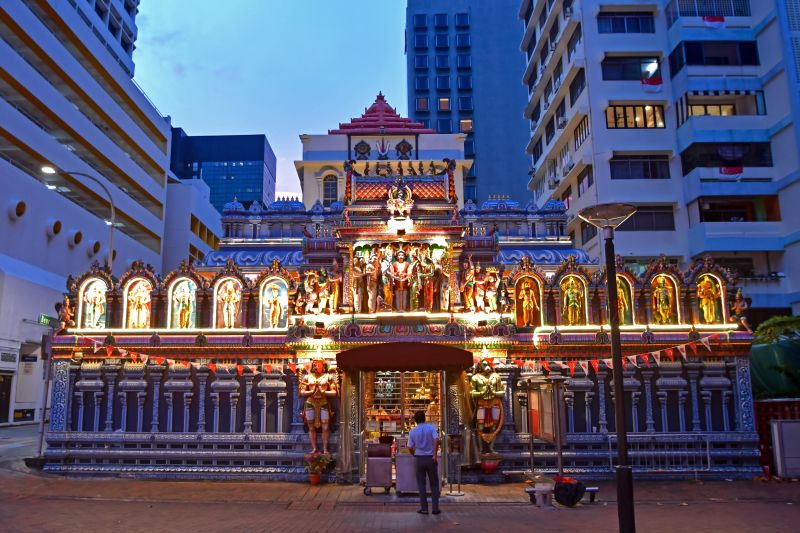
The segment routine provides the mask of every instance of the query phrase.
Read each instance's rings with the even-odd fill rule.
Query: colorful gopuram
[[[708,259],[680,268],[660,259],[638,274],[618,265],[619,306],[610,310],[606,298],[606,276],[598,261],[573,248],[565,232],[564,204],[553,202],[538,210],[498,196],[479,205],[460,202],[458,191],[471,162],[463,158],[463,135],[439,135],[399,116],[380,94],[364,115],[324,135],[302,137],[305,158],[296,163],[306,203],[286,198],[267,206],[231,201],[224,213],[225,240],[199,264],[184,263],[174,272],[159,273],[139,262],[115,276],[99,266],[69,280],[62,311],[63,328],[53,340],[53,409],[47,438],[46,471],[69,474],[128,474],[153,477],[305,479],[303,454],[312,449],[329,450],[336,460],[331,475],[354,482],[365,477],[365,446],[381,437],[406,437],[414,411],[423,410],[444,435],[461,435],[465,452],[442,463],[447,476],[460,464],[466,480],[502,479],[502,471],[526,469],[533,448],[536,468],[555,468],[554,446],[530,437],[530,428],[544,415],[534,403],[530,384],[550,374],[564,377],[565,464],[569,472],[613,476],[615,402],[622,395],[628,418],[632,461],[637,472],[657,476],[750,476],[759,467],[748,363],[751,336],[742,325],[734,277]],[[624,391],[613,390],[607,316],[615,311],[620,316],[625,367]],[[501,467],[489,475],[474,466],[492,455]]]

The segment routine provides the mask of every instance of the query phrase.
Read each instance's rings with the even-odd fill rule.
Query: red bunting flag
[[[669,358],[671,362],[675,362],[674,352],[673,348],[669,348],[661,351]]]
[[[621,365],[623,369],[623,370],[627,370],[627,361],[625,357],[622,357],[621,360]]]
[[[540,362],[541,366],[545,371],[549,373],[551,371],[549,362],[544,360]]]
[[[660,352],[652,352],[649,354],[653,357],[655,364],[656,362],[656,366],[660,366],[661,359],[661,355]]]
[[[137,362],[138,360],[138,354],[135,352],[128,352],[128,354],[132,362]]]
[[[80,344],[84,346],[88,346],[92,344],[92,340],[87,337],[80,336]]]
[[[247,367],[250,371],[250,372],[254,374],[258,374],[259,373],[258,366],[256,365],[247,365]]]
[[[524,364],[524,361],[520,359],[516,359],[515,358],[514,363],[518,368],[523,368]]]
[[[650,360],[649,353],[647,354],[639,354],[638,356],[646,367],[650,368]]]
[[[243,374],[244,365],[238,364],[236,366],[237,374],[238,376],[242,376]]]
[[[164,363],[165,359],[164,357],[158,357],[154,356],[151,358],[154,363],[158,365],[162,365]]]
[[[687,357],[686,351],[686,345],[680,345],[676,347],[678,348],[677,349],[680,354],[681,358],[685,361]]]
[[[589,362],[587,361],[579,361],[578,364],[581,368],[586,376],[588,377],[589,371]]]
[[[708,351],[711,351],[710,343],[709,341],[709,337],[704,337],[699,340]]]
[[[692,351],[694,355],[697,355],[697,347],[695,342],[691,342],[686,345],[692,350]]]
[[[262,366],[262,370],[266,373],[271,374],[272,372],[272,365],[268,364],[263,364]]]
[[[573,360],[571,360],[567,362],[568,369],[569,367],[569,372],[571,377],[574,377],[575,370],[577,363],[577,361]]]
[[[296,373],[297,371],[297,364],[295,363],[290,363],[287,365],[289,370],[293,373]]]
[[[114,351],[114,346],[108,345],[105,347],[107,356],[110,358]]]
[[[213,363],[205,365],[214,373],[218,372],[217,371],[217,364]]]
[[[146,364],[148,361],[150,357],[149,355],[145,354],[139,354],[139,357],[142,362]]]
[[[594,359],[589,361],[594,370],[595,373],[598,373],[599,369],[600,360],[596,359]]]

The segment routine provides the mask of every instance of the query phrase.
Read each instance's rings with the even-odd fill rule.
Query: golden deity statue
[[[193,326],[191,318],[192,318],[192,311],[193,297],[192,293],[193,283],[186,281],[180,283],[180,286],[174,291],[173,300],[177,310],[178,322],[177,326],[182,329],[189,328]]]
[[[520,303],[519,305],[517,321],[518,325],[522,327],[533,327],[538,326],[538,315],[540,310],[538,293],[538,284],[533,281],[529,278],[525,278],[521,283],[517,298]]]
[[[562,316],[566,319],[566,325],[580,325],[584,323],[584,314],[583,295],[581,286],[576,281],[574,277],[570,277],[568,281],[562,282],[563,300]]]
[[[697,283],[697,294],[703,322],[707,324],[718,322],[718,303],[720,299],[721,292],[717,284],[711,276],[707,275],[700,277]]]
[[[231,279],[227,279],[220,288],[219,293],[217,298],[221,308],[222,320],[222,325],[227,329],[235,328],[241,296],[239,286]]]
[[[676,322],[674,310],[674,294],[672,285],[667,276],[661,275],[654,280],[655,285],[652,292],[651,305],[653,313],[653,317],[656,324],[670,324]]]
[[[127,324],[128,328],[140,329],[149,327],[150,315],[151,290],[149,283],[143,280],[137,280],[130,289],[128,295]]]
[[[474,403],[475,411],[475,428],[478,435],[482,453],[493,453],[493,445],[496,437],[502,427],[504,416],[502,401],[505,395],[505,386],[500,375],[495,371],[489,359],[484,358],[476,365],[476,369],[470,380],[471,391],[470,396]]]
[[[621,324],[632,324],[632,318],[630,314],[631,309],[630,305],[629,292],[627,289],[627,283],[623,281],[621,277],[617,276],[616,282],[617,286],[617,292],[618,298],[617,307],[619,322]]]
[[[301,377],[299,385],[299,396],[305,399],[302,414],[309,431],[309,436],[313,452],[318,452],[317,433],[321,428],[323,452],[328,454],[328,445],[330,434],[330,424],[332,416],[331,400],[338,395],[338,387],[336,375],[329,372],[327,363],[322,359],[313,359],[310,370]]]
[[[266,302],[269,308],[268,321],[270,328],[274,329],[279,327],[281,319],[283,315],[283,308],[280,296],[280,288],[275,284],[270,284],[266,290]]]

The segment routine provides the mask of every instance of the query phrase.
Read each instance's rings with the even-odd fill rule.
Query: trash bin
[[[369,443],[367,449],[366,482],[364,490],[364,495],[370,495],[372,487],[383,487],[386,493],[390,491],[392,484],[392,469],[391,444],[375,444]]]

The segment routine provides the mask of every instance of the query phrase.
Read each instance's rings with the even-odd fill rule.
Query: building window
[[[456,48],[467,48],[471,46],[470,33],[458,33],[456,36]]]
[[[672,206],[637,206],[637,210],[630,218],[617,228],[617,231],[675,231],[675,224]]]
[[[452,133],[452,127],[450,119],[437,119],[437,129],[438,133],[447,134]]]
[[[693,0],[689,1],[675,0],[671,0],[666,7],[666,13],[669,27],[672,26],[678,17],[731,16],[751,16],[750,4],[750,0]]]
[[[584,116],[581,120],[576,127],[574,131],[574,149],[577,150],[589,136],[589,121],[588,116]]]
[[[543,153],[543,144],[541,136],[534,144],[532,152],[533,160],[535,164],[538,160],[542,157]]]
[[[458,75],[458,90],[472,90],[472,77],[469,75]]]
[[[623,12],[619,13],[605,12],[601,12],[598,16],[598,33],[654,33],[654,22],[652,13],[637,13],[633,12],[629,13]]]
[[[435,44],[436,48],[447,48],[449,45],[449,39],[447,34],[436,34],[435,39]]]
[[[438,99],[438,110],[441,111],[451,111],[451,102],[449,97],[441,97],[439,98]]]
[[[584,245],[596,236],[598,232],[595,226],[584,221],[581,221],[581,240]]]
[[[436,69],[445,69],[449,68],[450,64],[450,59],[448,55],[444,54],[436,54]]]
[[[555,118],[552,116],[545,126],[545,139],[548,146],[552,141],[555,135]]]
[[[681,153],[681,159],[683,174],[687,174],[695,168],[714,168],[773,167],[773,161],[770,143],[766,142],[762,143],[694,143]]]
[[[329,207],[334,202],[338,200],[338,177],[330,175],[324,178],[323,183],[323,203],[324,207]]]
[[[424,128],[429,129],[430,127],[430,119],[426,119],[428,118],[424,119],[419,120],[419,121],[422,125]]]
[[[427,25],[427,15],[425,14],[415,14],[413,17],[413,23],[415,28],[425,28]]]
[[[471,68],[471,56],[468,54],[457,54],[457,68],[462,69]]]
[[[690,104],[688,107],[690,116],[731,116],[736,115],[735,104]]]
[[[669,157],[660,155],[615,155],[610,161],[610,179],[670,179],[669,162]]]
[[[451,86],[450,85],[450,77],[448,76],[437,76],[437,81],[436,85],[438,90],[450,90]]]
[[[570,207],[571,202],[572,198],[572,187],[570,186],[562,193],[561,198],[561,200],[564,204],[567,209],[571,208]]]
[[[474,140],[467,140],[464,144],[465,157],[474,157],[475,155],[475,144]]]
[[[611,105],[606,109],[607,121],[607,127],[610,129],[651,129],[664,128],[665,126],[663,115],[663,106],[659,105]]]
[[[477,202],[477,192],[476,185],[464,185],[465,200],[472,200],[473,202]]]
[[[700,222],[777,222],[781,221],[778,197],[773,195],[767,196],[743,197],[702,197],[698,199]]]
[[[427,35],[423,34],[416,34],[414,38],[414,47],[417,49],[424,49],[428,47]]]
[[[580,69],[570,84],[569,88],[570,100],[570,106],[574,106],[578,98],[584,90],[585,86],[585,73],[584,69]]]
[[[416,100],[416,111],[421,112],[429,112],[429,101],[427,97],[417,97]]]
[[[459,111],[473,111],[473,100],[471,96],[463,96],[459,98]]]
[[[591,165],[587,165],[581,172],[577,177],[578,187],[578,197],[582,196],[592,187],[593,183],[593,169]]]
[[[471,119],[461,119],[459,122],[459,128],[462,133],[469,133],[473,131],[473,120]]]
[[[427,91],[429,88],[429,78],[422,76],[417,76],[415,79],[415,86],[416,90],[422,90]]]
[[[438,28],[447,27],[448,23],[448,15],[443,13],[439,13],[441,14],[435,14],[434,17],[434,25]]]
[[[576,51],[578,46],[581,42],[582,34],[582,29],[579,23],[571,36],[568,42],[567,49],[568,56],[568,61],[571,61]]]
[[[631,57],[611,56],[604,59],[602,63],[602,74],[604,80],[613,81],[639,81],[653,77],[660,77],[659,58],[651,57]]]
[[[714,66],[756,66],[760,64],[756,41],[682,41],[670,54],[669,59],[671,76],[675,76],[685,65]]]
[[[424,55],[418,55],[415,55],[415,60],[414,65],[416,69],[427,69],[428,67],[428,56]]]
[[[470,21],[469,13],[457,13],[455,16],[455,25],[460,28],[469,27]]]

